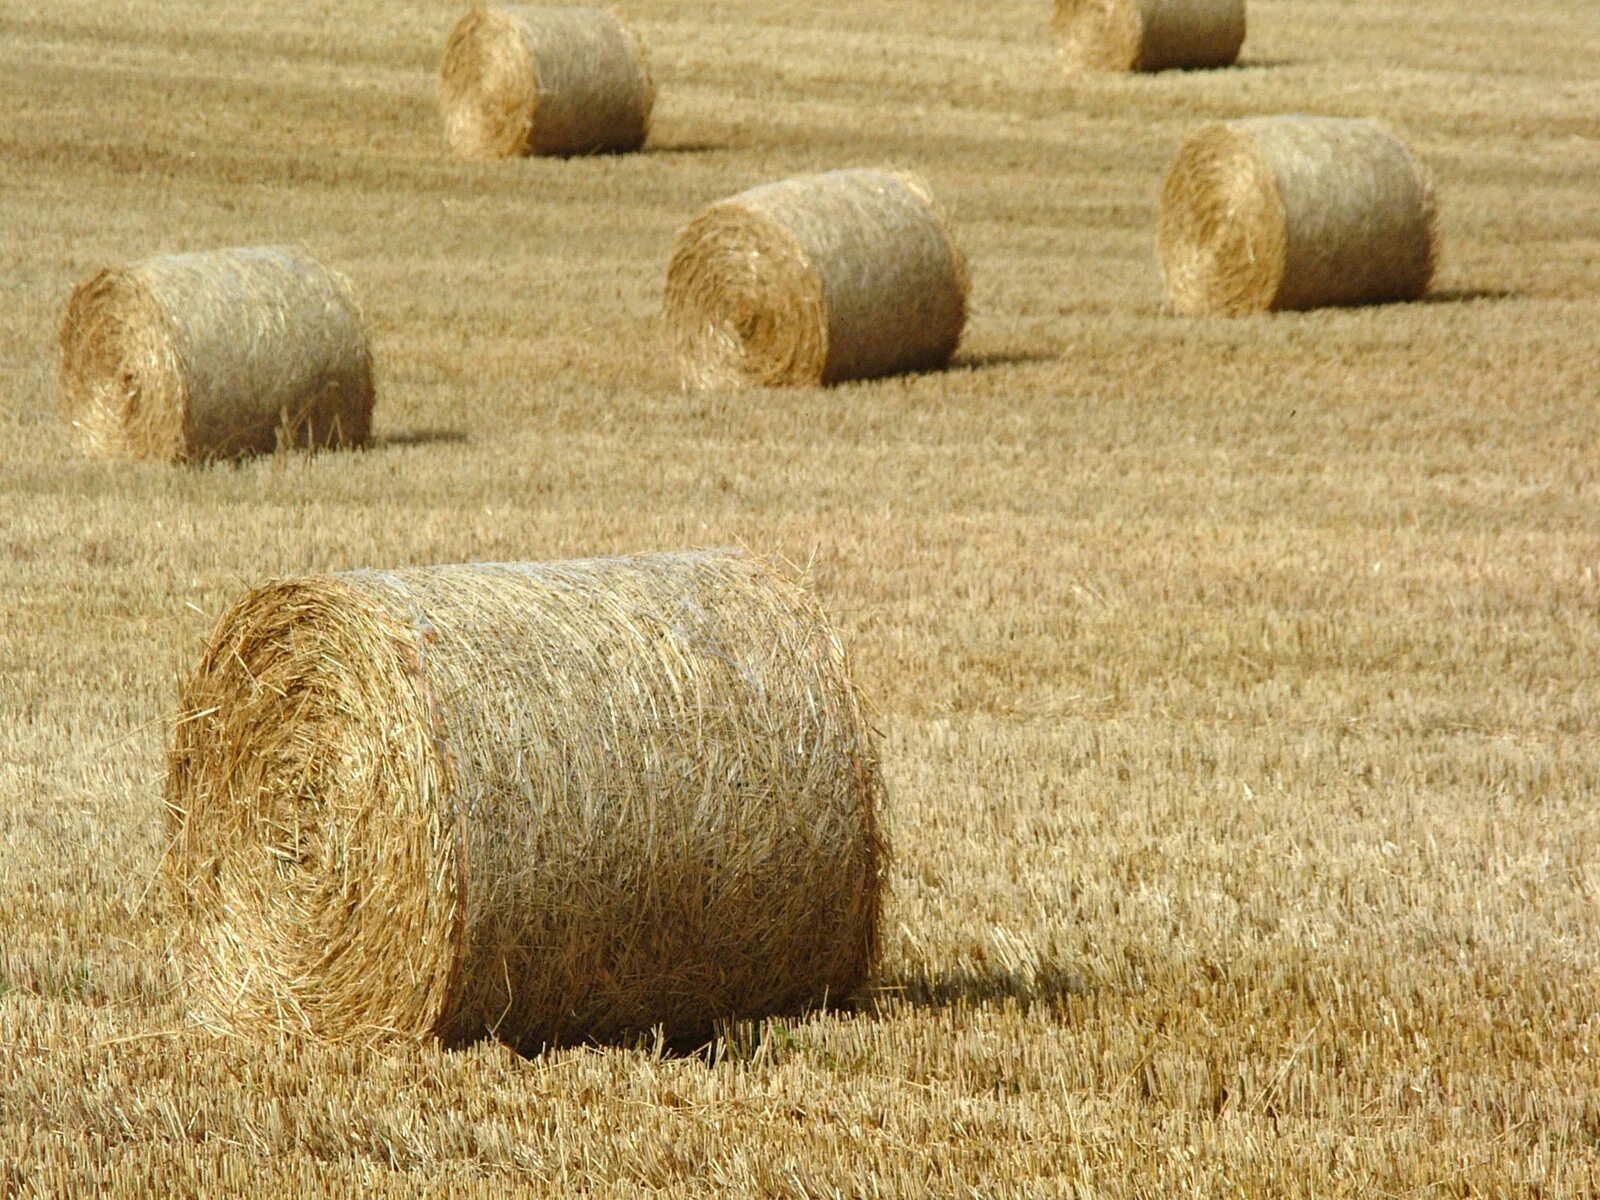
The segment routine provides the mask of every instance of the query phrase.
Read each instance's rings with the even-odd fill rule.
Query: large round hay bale
[[[79,284],[70,297],[60,331],[59,400],[79,447],[93,457],[177,460],[234,457],[286,447],[320,447],[362,444],[369,438],[373,393],[371,358],[358,307],[345,280],[298,249],[262,246],[155,257],[132,265],[103,268]]]
[[[589,7],[476,7],[458,22],[449,36],[441,70],[439,97],[448,145],[458,155],[469,158],[499,158],[530,155],[571,155],[640,149],[647,138],[655,90],[641,40],[621,18],[608,11]]]
[[[857,168],[760,186],[707,207],[679,233],[673,248],[665,291],[666,323],[686,382],[699,387],[814,385],[943,366],[956,349],[966,320],[969,284],[966,264],[945,217],[924,182],[911,175]]]
[[[435,1035],[452,1045],[490,1033],[518,1045],[616,1036],[660,1026],[670,1036],[704,1034],[717,1019],[792,1011],[857,990],[875,960],[883,869],[876,749],[838,642],[816,600],[763,561],[729,550],[584,561],[363,571],[274,582],[251,592],[222,618],[182,696],[169,767],[170,872],[183,910],[192,998],[202,1018],[242,1030],[289,1029],[336,1041]]]
[[[1202,68],[1227,66],[1236,61],[1246,33],[1245,0],[1057,0],[1055,18],[1067,64],[1072,71],[1153,71],[1174,68]]]
[[[1303,116],[1279,116],[1208,124],[1184,140],[1168,173],[1160,201],[1158,244],[1170,304],[1180,315],[1230,314],[1414,299],[1427,291],[1436,260],[1435,203],[1430,173],[1392,133],[1373,121]]]

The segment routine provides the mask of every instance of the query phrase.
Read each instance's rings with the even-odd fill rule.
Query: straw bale
[[[1070,71],[1153,71],[1174,68],[1202,68],[1227,66],[1236,61],[1246,33],[1245,0],[1057,0],[1055,20]]]
[[[763,185],[709,206],[680,232],[673,247],[665,291],[666,322],[686,383],[699,387],[810,385],[940,367],[955,353],[965,323],[969,285],[966,264],[944,215],[923,181],[912,175],[857,168]]]
[[[59,403],[81,449],[93,457],[177,460],[234,457],[286,447],[322,447],[363,444],[369,436],[373,395],[371,356],[356,302],[345,280],[298,249],[259,246],[164,256],[100,270],[76,286],[60,328]]]
[[[877,754],[840,645],[813,597],[761,559],[723,549],[543,564],[480,564],[346,573],[273,582],[250,593],[219,621],[200,665],[184,686],[168,771],[169,867],[186,931],[181,952],[201,1020],[245,1031],[292,1030],[334,1041],[433,1036],[453,1045],[489,1034],[524,1047],[660,1028],[670,1037],[703,1035],[717,1019],[795,1011],[857,990],[876,958],[883,869]]]
[[[641,39],[627,23],[609,11],[594,8],[513,6],[475,8],[459,21],[450,34],[442,64],[439,94],[447,144],[459,157],[488,159],[532,155],[571,155],[639,149],[647,139],[655,89]]]
[[[1413,299],[1425,293],[1433,274],[1437,252],[1434,191],[1430,173],[1395,135],[1373,121],[1303,116],[1276,116],[1204,125],[1183,142],[1167,175],[1160,203],[1158,245],[1172,309],[1186,315],[1243,313]]]

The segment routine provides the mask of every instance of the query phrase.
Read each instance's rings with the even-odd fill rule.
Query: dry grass
[[[766,0],[630,3],[661,83],[650,154],[461,165],[439,148],[433,79],[454,5],[242,6],[23,2],[4,9],[0,526],[0,1192],[148,1195],[566,1194],[1247,1196],[1584,1196],[1600,1186],[1600,662],[1599,149],[1595,137],[1600,15],[1591,1],[1254,0],[1243,66],[1219,72],[1064,78],[1043,5],[877,2],[808,11]],[[810,565],[881,715],[894,844],[883,994],[863,1011],[727,1029],[708,1060],[636,1048],[369,1052],[219,1039],[187,1030],[166,959],[170,915],[160,897],[162,722],[214,619],[256,579],[377,563],[539,559],[740,540]],[[54,408],[55,327],[70,287],[93,267],[173,247],[294,241],[315,225],[319,255],[349,275],[366,311],[382,390],[372,451],[183,470],[82,460]],[[704,204],[768,179],[881,160],[919,169],[950,211],[973,265],[973,314],[953,371],[819,390],[685,394],[660,347],[661,284],[673,233]],[[1182,136],[1200,121],[1297,110],[1386,118],[1439,176],[1443,257],[1430,302],[1226,322],[1163,317],[1153,242],[1159,180]]]

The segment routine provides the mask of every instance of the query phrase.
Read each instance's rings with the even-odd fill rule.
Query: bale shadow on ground
[[[874,990],[873,1006],[880,1008],[897,1003],[914,1007],[941,1008],[960,1006],[976,1007],[1014,1001],[1026,1008],[1068,997],[1086,995],[1094,990],[1084,975],[1063,962],[1043,961],[1035,968],[1023,970],[962,966],[914,970],[885,977]]]
[[[732,143],[722,143],[700,140],[688,140],[679,142],[648,143],[644,152],[651,155],[673,154],[678,155],[695,155],[712,154],[730,151],[736,148]]]
[[[1040,1006],[1052,1006],[1067,998],[1090,995],[1095,990],[1082,974],[1061,963],[1046,960],[1033,969],[1017,970],[963,966],[944,968],[916,968],[884,976],[865,993],[842,1003],[817,1006],[790,1017],[826,1016],[842,1021],[879,1021],[889,1017],[893,1009],[905,1007],[917,1009],[982,1008],[1012,1003],[1026,1012]],[[680,1056],[698,1058],[711,1067],[727,1061],[754,1062],[785,1055],[814,1039],[786,1019],[757,1019],[719,1023],[711,1040]]]
[[[1035,350],[993,350],[995,351],[959,352],[950,362],[944,371],[959,371],[965,369],[980,370],[1008,366],[1034,365],[1056,361],[1061,354]]]
[[[1414,302],[1422,304],[1458,304],[1480,301],[1523,299],[1523,294],[1512,290],[1496,288],[1456,288],[1428,292]]]
[[[461,430],[434,428],[424,428],[376,436],[373,440],[373,447],[379,449],[420,446],[466,444],[470,438]]]
[[[724,1020],[676,1037],[649,1030],[608,1038],[582,1039],[559,1043],[520,1043],[490,1037],[524,1060],[535,1061],[551,1051],[578,1046],[636,1052],[665,1060],[697,1060],[712,1068],[729,1062],[752,1063],[782,1057],[816,1040],[796,1024],[817,1016],[846,1021],[881,1021],[893,1008],[978,1008],[1013,1003],[1026,1011],[1096,991],[1083,974],[1062,963],[1047,961],[1027,970],[970,967],[916,967],[886,975],[857,996],[758,1017]]]
[[[1241,60],[1222,68],[1211,68],[1226,71],[1263,71],[1280,70],[1309,65],[1306,61],[1290,59],[1271,58]]]
[[[771,1053],[770,1040],[787,1047],[796,1041],[795,1024],[819,1016],[847,1019],[873,1019],[874,996],[870,993],[837,1001],[832,998],[762,1015],[711,1020],[698,1027],[670,1035],[659,1027],[638,1029],[602,1036],[576,1036],[553,1041],[533,1038],[519,1040],[490,1030],[445,1044],[449,1049],[464,1050],[483,1043],[496,1045],[527,1061],[535,1061],[560,1050],[587,1049],[639,1053],[664,1060],[699,1060],[710,1067],[729,1060],[749,1061]]]
[[[1090,995],[1095,990],[1081,973],[1061,963],[1045,962],[1030,971],[960,967],[906,971],[885,976],[863,994],[841,1003],[817,1006],[783,1017],[719,1022],[711,1038],[691,1047],[666,1041],[651,1047],[658,1055],[699,1059],[711,1067],[727,1062],[753,1063],[784,1056],[815,1041],[815,1035],[795,1026],[794,1019],[825,1015],[836,1021],[879,1021],[887,1018],[893,1009],[904,1007],[923,1009],[982,1008],[1011,1003],[1028,1012],[1039,1006],[1052,1006],[1067,998]]]

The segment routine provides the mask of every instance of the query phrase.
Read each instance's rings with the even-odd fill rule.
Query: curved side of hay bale
[[[717,1019],[792,1011],[857,990],[876,958],[884,858],[876,750],[840,646],[814,598],[762,561],[728,550],[545,564],[475,565],[365,572],[279,582],[255,590],[219,622],[200,665],[185,685],[168,768],[169,872],[190,931],[186,964],[198,1013],[238,1029],[292,1029],[335,1041],[436,1035],[452,1045],[490,1033],[517,1044],[610,1037],[662,1025],[672,1036],[704,1033]]]
[[[1170,304],[1181,315],[1234,314],[1413,299],[1425,293],[1436,266],[1436,204],[1430,173],[1395,135],[1373,121],[1282,115],[1206,125],[1184,140],[1168,173],[1160,202],[1158,242]]]
[[[923,181],[911,175],[858,168],[763,185],[709,206],[675,238],[665,289],[666,324],[686,382],[697,387],[815,385],[943,366],[955,351],[965,325],[969,287],[967,266],[946,218]]]
[[[441,70],[439,94],[447,144],[459,157],[498,158],[528,155],[570,155],[639,149],[647,139],[654,98],[654,85],[642,41],[628,24],[611,12],[594,8],[513,6],[475,8],[457,23],[448,39]]]
[[[1228,66],[1236,61],[1246,35],[1245,0],[1056,0],[1055,21],[1070,71],[1152,71],[1175,68],[1203,68]]]
[[[181,459],[235,457],[288,446],[320,447],[362,444],[369,438],[373,392],[371,358],[358,307],[345,280],[295,248],[259,247],[155,257],[136,264],[103,269],[78,285],[68,302],[60,332],[62,356],[58,391],[62,409],[83,452],[95,457]]]

